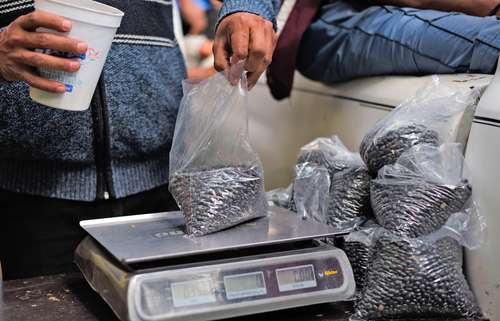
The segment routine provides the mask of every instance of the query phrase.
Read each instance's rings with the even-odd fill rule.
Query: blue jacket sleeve
[[[278,1],[274,0],[224,0],[222,8],[219,13],[219,22],[224,18],[229,15],[236,12],[246,12],[256,14],[272,22],[276,30],[276,23],[275,19],[278,11]]]

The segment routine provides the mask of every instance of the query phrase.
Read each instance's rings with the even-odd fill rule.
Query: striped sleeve
[[[18,17],[33,11],[34,7],[34,0],[0,0],[0,28],[3,28],[7,26]]]
[[[233,13],[240,12],[247,12],[251,13],[256,14],[272,22],[276,30],[276,20],[275,20],[278,9],[277,1],[273,0],[224,0],[222,8],[219,13],[219,22],[224,18],[229,15]]]

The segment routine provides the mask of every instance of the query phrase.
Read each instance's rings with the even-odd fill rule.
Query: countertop
[[[0,286],[0,321],[118,321],[111,310],[87,284],[79,273],[73,273],[10,281],[4,281]],[[279,320],[296,321],[346,321],[349,317],[350,305],[346,303],[326,304],[275,312],[227,320],[231,321],[275,321]]]
[[[26,279],[0,282],[0,321],[119,321],[108,306],[104,302],[88,285],[79,273],[72,273]],[[337,303],[335,304],[325,304],[286,310],[225,320],[228,321],[278,321],[282,320],[291,321],[348,321],[353,306],[348,303]],[[411,321],[437,321],[429,319],[414,319]],[[439,319],[438,321],[451,321],[444,319]],[[470,321],[487,321],[485,320],[466,320]],[[464,320],[452,320],[456,321],[466,321]]]

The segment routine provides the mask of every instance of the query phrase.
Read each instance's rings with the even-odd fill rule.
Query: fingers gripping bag
[[[466,178],[464,162],[460,144],[445,144],[439,147],[424,145],[415,146],[403,154],[395,164],[386,166],[380,170],[377,179],[373,180],[371,186],[371,201],[374,214],[379,224],[395,234],[408,237],[417,237],[429,234],[441,228],[453,214],[474,206],[472,198],[472,186]]]
[[[219,231],[258,217],[265,216],[267,212],[267,204],[264,188],[263,169],[258,156],[253,150],[248,140],[247,91],[246,77],[241,63],[232,67],[231,74],[237,73],[241,76],[237,86],[232,86],[222,72],[197,84],[184,83],[184,94],[178,115],[170,157],[170,190],[184,214],[188,234],[199,236]]]
[[[465,143],[464,138],[471,123],[474,111],[479,95],[479,90],[475,89],[465,90],[442,84],[436,75],[430,84],[420,90],[412,97],[397,107],[385,117],[378,121],[362,140],[360,147],[361,156],[374,177],[383,166],[394,163],[400,155],[413,146],[420,144],[427,144],[435,147],[448,142],[456,142]]]

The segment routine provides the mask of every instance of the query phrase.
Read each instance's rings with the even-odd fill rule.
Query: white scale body
[[[296,215],[282,209],[271,208],[269,216],[219,233],[197,238],[184,235],[182,215],[178,212],[154,214],[86,221],[80,224],[91,235],[78,246],[75,257],[77,264],[89,283],[103,298],[122,321],[180,321],[215,320],[315,304],[348,300],[354,295],[355,287],[352,270],[344,251],[317,240],[345,233],[318,223],[300,220]]]

